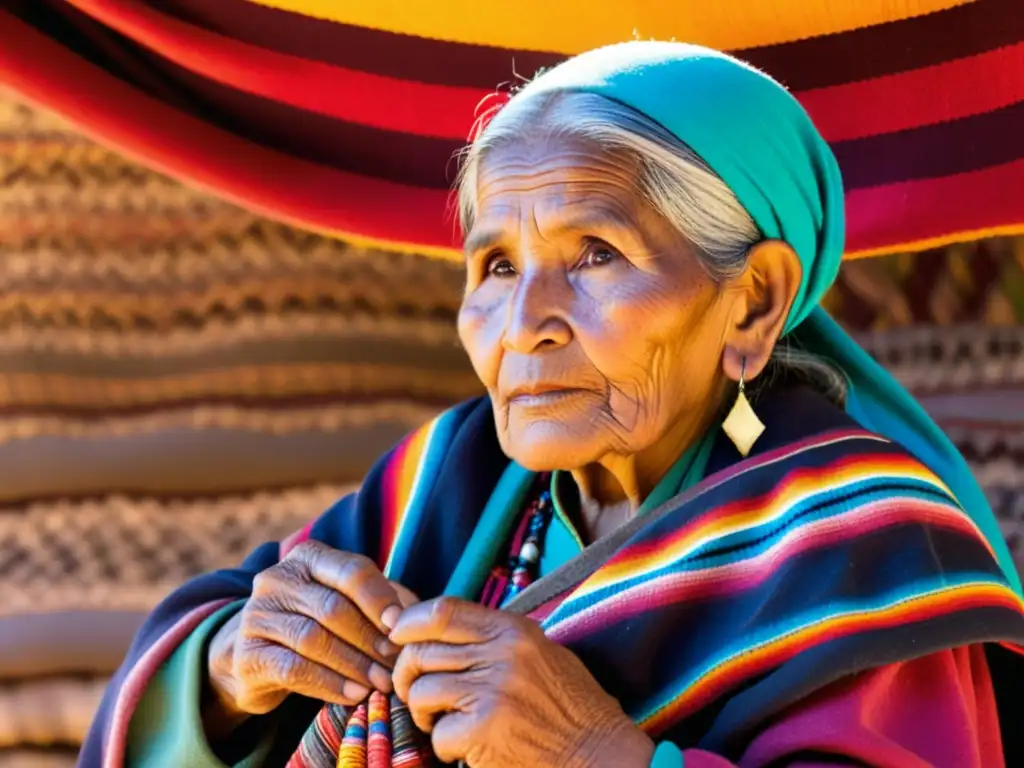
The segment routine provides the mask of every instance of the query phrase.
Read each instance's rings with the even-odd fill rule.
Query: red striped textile
[[[411,3],[407,18],[389,12],[394,3],[357,0],[341,5],[316,0],[7,0],[0,14],[0,80],[26,98],[69,117],[95,138],[178,178],[208,188],[269,216],[364,243],[449,256],[456,255],[459,239],[448,190],[456,170],[455,154],[467,138],[479,105],[495,92],[565,58],[586,34],[560,33],[538,17],[536,40],[523,19],[477,20],[458,16],[459,0],[437,0],[430,8],[452,28],[451,40],[402,32],[434,28],[423,3]],[[763,0],[777,7],[777,26],[746,30],[738,17],[735,41],[768,40],[766,44],[736,46],[735,53],[771,73],[796,92],[836,151],[848,186],[849,256],[915,249],[986,235],[1024,231],[1024,4],[1019,0],[864,0],[860,27],[837,11],[834,19],[809,10],[794,23],[792,10],[815,5],[808,0]],[[716,44],[727,26],[721,10],[710,10],[704,27],[686,18],[692,2],[681,2],[677,11],[652,10],[659,0],[636,3],[644,36],[665,37],[693,28],[692,42]],[[475,38],[498,33],[522,42],[518,48],[484,44]],[[564,50],[545,50],[542,45],[565,38]],[[614,1],[594,0],[595,13]],[[618,40],[633,33],[624,20]]]

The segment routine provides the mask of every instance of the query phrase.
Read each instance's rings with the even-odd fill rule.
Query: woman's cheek
[[[504,323],[503,319],[508,313],[502,311],[503,303],[499,297],[475,296],[466,298],[458,317],[458,331],[460,339],[481,382],[489,389],[493,389],[497,383],[500,364]]]

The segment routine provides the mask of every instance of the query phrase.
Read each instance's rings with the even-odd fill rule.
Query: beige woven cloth
[[[107,679],[62,679],[58,678],[12,682],[0,685],[0,750],[16,747],[43,747],[78,744],[82,742],[91,722],[92,716],[102,696]]]
[[[74,751],[65,749],[57,750],[37,750],[17,749],[13,750],[0,751],[0,768],[74,768],[76,755]]]

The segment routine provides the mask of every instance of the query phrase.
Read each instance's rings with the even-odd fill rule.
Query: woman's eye
[[[618,252],[610,246],[603,244],[592,244],[585,253],[580,263],[580,267],[587,268],[602,266],[611,262],[619,258]]]
[[[515,269],[510,260],[504,256],[494,255],[487,261],[486,272],[488,276],[501,277],[507,277],[515,274]]]

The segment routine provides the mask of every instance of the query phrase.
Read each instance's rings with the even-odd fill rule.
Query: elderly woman
[[[202,576],[170,596],[146,623],[109,692],[82,755],[83,766],[421,765],[435,758],[481,768],[520,766],[956,766],[1024,765],[1022,736],[1008,721],[1024,690],[1024,614],[1020,583],[990,510],[963,460],[921,408],[816,306],[836,274],[843,246],[843,196],[836,161],[798,103],[776,82],[728,56],[679,43],[632,42],[582,54],[525,85],[482,129],[465,155],[459,190],[468,274],[458,330],[488,397],[454,407],[382,457],[361,488],[288,540],[259,548],[239,568]]]

